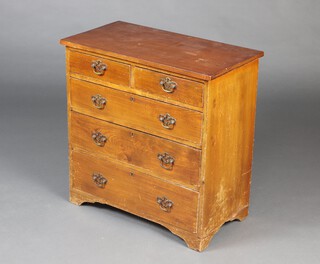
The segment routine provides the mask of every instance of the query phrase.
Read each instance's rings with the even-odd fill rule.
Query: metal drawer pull
[[[176,124],[176,119],[171,116],[167,113],[168,114],[163,114],[159,115],[159,119],[161,122],[163,127],[167,129],[171,130],[173,129],[175,124]]]
[[[101,76],[101,75],[105,74],[104,73],[107,69],[107,65],[102,62],[103,61],[98,60],[97,61],[93,61],[91,65],[91,69],[92,68],[94,73]]]
[[[173,168],[174,163],[175,159],[167,153],[162,153],[164,154],[159,153],[158,156],[157,156],[160,161],[160,163],[161,167],[167,170],[172,170]]]
[[[162,210],[166,212],[170,213],[171,210],[174,204],[172,201],[163,196],[164,197],[157,197],[157,202]]]
[[[107,140],[107,137],[102,134],[101,132],[95,132],[97,131],[93,132],[92,133],[92,138],[94,142],[97,146],[103,147],[105,144]]]
[[[168,93],[173,93],[174,91],[177,87],[177,83],[173,81],[168,77],[164,77],[166,78],[161,78],[160,81],[160,85],[162,86],[162,90]]]
[[[107,185],[107,179],[105,177],[104,178],[102,174],[98,173],[93,173],[92,178],[94,182],[97,186],[97,187],[101,188],[105,188],[106,183]]]
[[[93,95],[91,98],[92,101],[94,105],[97,109],[104,109],[105,106],[107,102],[106,98],[102,97],[101,95],[97,94],[98,95]]]

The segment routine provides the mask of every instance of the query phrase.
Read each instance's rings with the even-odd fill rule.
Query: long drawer
[[[140,130],[152,134],[158,135],[197,147],[201,147],[201,135],[202,113],[184,108],[160,102],[140,96],[120,91],[77,79],[70,78],[71,92],[71,106],[73,110],[101,119]]]
[[[71,154],[71,174],[73,181],[72,188],[88,193],[102,199],[107,203],[111,205],[154,221],[167,223],[192,232],[196,232],[198,192],[194,191],[170,184],[158,179],[111,162],[107,160],[102,160],[96,157],[90,156],[83,153],[73,151]]]
[[[131,129],[116,125],[74,112],[71,113],[70,140],[72,147],[77,147],[85,150],[91,153],[107,156],[117,160],[141,167],[151,174],[164,179],[182,184],[189,187],[193,187],[199,183],[199,176],[201,151],[197,149],[186,146]]]

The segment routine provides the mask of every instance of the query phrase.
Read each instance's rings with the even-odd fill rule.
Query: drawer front
[[[95,196],[104,200],[109,204],[148,219],[167,223],[186,230],[190,230],[196,233],[197,206],[198,196],[197,192],[164,182],[158,179],[127,168],[122,165],[115,164],[111,162],[77,152],[72,152],[71,157],[71,170],[73,181],[73,188],[80,190]]]
[[[70,72],[93,78],[102,81],[119,85],[126,86],[130,86],[130,66],[126,64],[103,58],[89,55],[77,52],[70,52]]]
[[[129,127],[153,134],[167,137],[182,142],[190,142],[200,146],[202,117],[202,113],[184,108],[171,105],[143,97],[124,92],[87,82],[71,78],[70,82],[71,86],[71,105],[73,110],[95,117]]]
[[[94,154],[105,155],[111,158],[137,166],[144,168],[148,173],[164,179],[182,184],[191,187],[198,184],[200,164],[200,150],[186,146],[140,132],[73,112],[71,115],[71,133],[70,142],[73,147],[78,147]]]
[[[148,70],[137,67],[135,67],[133,72],[134,88],[153,95],[158,96],[160,100],[169,101],[177,101],[181,103],[201,108],[203,105],[203,96],[204,84],[197,82],[173,76],[163,73]]]

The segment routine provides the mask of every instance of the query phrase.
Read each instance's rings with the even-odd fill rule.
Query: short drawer
[[[137,67],[135,67],[133,71],[134,81],[133,85],[135,89],[140,90],[143,92],[159,97],[160,100],[169,101],[176,101],[185,104],[201,108],[203,105],[203,96],[204,84],[199,82],[189,80],[181,78],[167,74],[149,70]]]
[[[148,175],[127,168],[117,164],[78,152],[71,152],[71,176],[73,180],[72,188],[77,189],[103,199],[106,203],[119,208],[148,219],[155,221],[167,223],[191,232],[196,232],[197,207],[198,193],[194,191],[170,184]]]
[[[184,108],[168,104],[136,95],[124,92],[87,82],[71,78],[70,80],[71,94],[71,104],[72,110],[92,116],[101,119],[153,134],[169,138],[184,143],[188,143],[192,145],[200,146],[202,118],[202,113]]]
[[[92,153],[108,157],[143,168],[148,173],[170,181],[179,183],[189,187],[193,187],[199,183],[199,175],[201,150],[196,149],[134,130],[123,127],[80,114],[74,112],[71,113],[70,140],[72,147],[78,147]]]
[[[129,86],[130,82],[130,65],[126,64],[100,57],[72,51],[71,50],[69,59],[70,67],[70,73],[73,73],[100,80],[108,83],[112,83],[118,85]]]

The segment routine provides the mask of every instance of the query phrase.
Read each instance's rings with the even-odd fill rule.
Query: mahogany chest
[[[225,222],[236,219],[243,220],[248,214],[254,131],[258,70],[258,59],[263,56],[263,52],[122,22],[116,22],[60,40],[66,47],[66,68],[68,109],[70,177],[70,202],[79,205],[85,202],[108,204],[162,225],[183,239],[190,248],[200,251],[205,249],[213,236]]]

